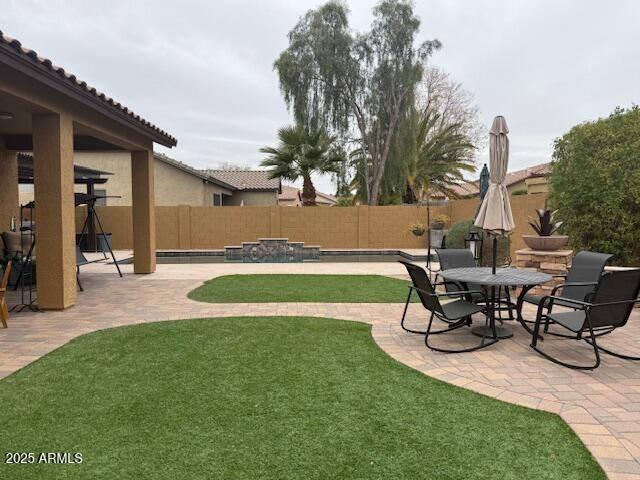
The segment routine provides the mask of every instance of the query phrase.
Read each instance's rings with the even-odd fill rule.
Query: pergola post
[[[134,272],[139,274],[152,273],[156,271],[156,246],[154,180],[154,158],[152,149],[132,152],[131,157],[132,185],[132,203],[134,258]]]
[[[43,309],[65,309],[76,303],[75,217],[73,157],[73,123],[69,116],[58,114],[34,114],[32,118],[33,130],[34,182],[36,244],[37,260],[36,271],[38,306]]]
[[[18,176],[17,153],[5,150],[4,145],[4,140],[0,137],[0,233],[4,231],[9,230],[11,218],[14,215],[19,222],[19,195]]]

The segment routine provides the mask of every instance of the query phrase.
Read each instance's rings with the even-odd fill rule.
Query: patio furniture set
[[[495,322],[503,323],[502,312],[507,311],[510,320],[517,320],[532,337],[531,348],[554,363],[574,369],[591,370],[600,366],[600,351],[627,360],[640,360],[640,358],[617,353],[598,345],[597,338],[609,334],[625,326],[635,304],[640,302],[640,269],[635,269],[603,273],[605,266],[612,255],[592,252],[581,252],[577,254],[563,284],[554,287],[547,296],[528,295],[531,288],[551,280],[552,276],[544,273],[509,267],[493,268],[476,266],[473,254],[467,249],[438,249],[437,254],[442,268],[436,275],[444,280],[432,283],[426,270],[415,264],[402,261],[412,279],[400,326],[407,332],[424,335],[425,344],[430,350],[446,353],[461,353],[479,350],[513,336],[513,332]],[[579,365],[561,360],[540,348],[546,334],[585,342],[593,348],[595,363],[587,365]],[[471,333],[481,338],[480,343],[462,348],[435,346],[429,341],[432,336],[452,332],[464,327],[471,327]],[[430,314],[426,330],[409,329],[405,324],[408,306],[414,292],[418,295],[423,306]],[[536,320],[525,320],[521,314],[524,303],[537,305]],[[472,315],[485,314],[485,325],[472,327]],[[516,287],[522,288],[514,304],[511,299],[509,290]],[[436,318],[445,324],[444,328],[434,329],[433,323]],[[551,325],[562,327],[568,334],[549,329]],[[441,292],[435,288],[444,287]]]

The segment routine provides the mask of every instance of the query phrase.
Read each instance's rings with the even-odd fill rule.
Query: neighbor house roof
[[[247,191],[281,191],[281,183],[279,178],[273,179],[269,178],[270,172],[261,170],[204,170],[204,172],[210,176],[228,184],[238,190]]]
[[[529,178],[549,176],[551,169],[551,163],[543,163],[512,172],[507,172],[504,184],[508,187],[523,181]],[[478,181],[474,181],[470,182],[465,182],[452,186],[452,190],[460,197],[475,196],[479,195]]]
[[[47,79],[54,88],[75,94],[87,104],[124,122],[143,131],[157,143],[170,147],[177,145],[177,139],[138,115],[125,106],[104,94],[59,66],[55,65],[51,60],[40,56],[33,50],[23,47],[19,41],[7,36],[0,29],[0,53],[8,56],[19,69],[31,76],[37,75],[39,79]]]
[[[299,199],[300,192],[298,188],[290,186],[283,185],[281,188],[281,192],[278,197],[279,201],[291,201]]]
[[[213,177],[204,171],[195,168],[187,164],[171,158],[161,153],[154,152],[155,159],[172,166],[175,168],[209,182],[230,190],[236,190],[236,188],[225,182]]]
[[[286,185],[281,187],[281,192],[278,197],[278,201],[293,201],[297,200],[301,201],[301,190],[295,187]],[[322,203],[333,204],[337,203],[337,199],[333,196],[322,192],[316,191],[316,203]]]

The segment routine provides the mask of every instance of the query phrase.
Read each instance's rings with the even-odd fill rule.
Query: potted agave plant
[[[562,235],[554,235],[561,226],[563,222],[555,222],[554,215],[558,212],[545,208],[543,209],[537,209],[536,212],[538,217],[537,221],[529,217],[529,223],[537,235],[523,235],[522,238],[527,246],[534,250],[545,251],[551,251],[558,250],[568,244],[568,236]]]

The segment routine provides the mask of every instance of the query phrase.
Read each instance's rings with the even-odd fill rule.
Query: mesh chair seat
[[[466,317],[479,312],[483,311],[483,307],[477,305],[463,300],[458,300],[447,303],[441,304],[441,307],[446,317],[450,319],[456,319]]]
[[[586,317],[586,314],[584,310],[577,310],[575,311],[567,312],[563,312],[553,313],[548,315],[549,319],[576,333],[583,331]]]

